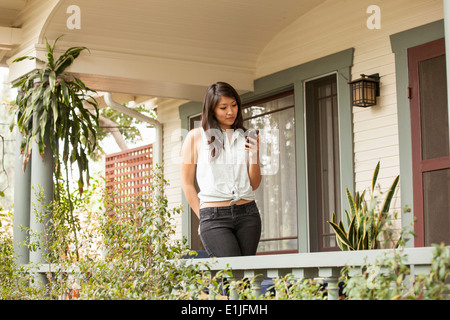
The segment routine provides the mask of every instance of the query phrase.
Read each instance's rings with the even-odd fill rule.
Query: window
[[[339,133],[337,99],[337,87],[336,74],[311,81],[306,83],[306,113],[307,147],[308,179],[308,193],[311,252],[338,250],[334,232],[327,221],[331,221],[333,212],[340,218],[341,200],[339,146]]]
[[[295,137],[296,137],[294,109],[294,93],[291,91],[250,103],[243,106],[244,126],[249,129],[260,129],[260,163],[263,176],[261,184],[256,193],[256,201],[261,213],[262,225],[262,234],[258,250],[258,254],[281,253],[291,253],[298,252],[297,198]]]
[[[334,107],[332,117],[339,125],[333,124],[333,147],[327,156],[335,159],[324,163],[334,163],[336,169],[333,175],[334,183],[328,183],[329,196],[338,195],[342,197],[342,192],[347,187],[353,192],[354,177],[353,158],[352,113],[349,88],[347,83],[351,76],[350,68],[353,64],[354,48],[350,48],[258,79],[254,83],[254,90],[241,96],[243,103],[243,112],[246,128],[262,129],[262,137],[266,146],[262,167],[264,175],[261,185],[256,194],[263,221],[262,238],[259,247],[259,254],[307,252],[319,251],[319,240],[318,223],[311,227],[311,217],[310,201],[312,177],[309,173],[311,162],[309,155],[307,130],[310,130],[311,122],[309,118],[312,109],[307,111],[307,96],[312,90],[306,90],[305,84],[312,83],[311,79],[324,78],[332,72],[334,76],[333,96],[324,95],[324,101],[331,101]],[[191,102],[179,107],[182,128],[189,129],[189,118],[201,112],[202,102]],[[191,241],[195,236],[191,230],[191,218],[182,218],[182,234]],[[329,202],[333,204],[324,212],[331,215],[335,207],[341,213],[348,204],[339,198]],[[333,248],[333,236],[326,230],[321,232],[326,251]],[[186,199],[182,196],[183,206],[189,207]],[[326,223],[327,216],[321,216],[321,221]],[[272,152],[279,152],[279,156],[271,156]]]

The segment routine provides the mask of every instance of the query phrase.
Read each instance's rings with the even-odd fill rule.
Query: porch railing
[[[372,250],[368,251],[335,252],[315,253],[309,253],[243,257],[237,257],[210,259],[192,259],[192,263],[201,262],[208,264],[211,269],[212,277],[219,271],[231,268],[233,279],[247,278],[251,280],[252,290],[255,296],[261,295],[261,284],[263,280],[269,278],[273,279],[283,275],[291,274],[298,279],[323,279],[327,284],[328,300],[335,300],[339,299],[339,279],[342,268],[350,266],[359,267],[375,262],[379,258],[386,254],[393,253],[393,250]],[[428,247],[424,248],[408,248],[402,249],[402,254],[407,257],[406,262],[410,269],[411,276],[423,273],[428,273],[430,269],[434,248]],[[236,295],[230,294],[230,300],[237,299]]]
[[[371,250],[369,251],[334,252],[314,253],[287,254],[281,255],[266,255],[247,257],[238,257],[203,259],[190,259],[188,263],[199,263],[210,269],[211,277],[214,277],[217,272],[224,270],[231,270],[233,278],[228,280],[237,280],[245,278],[251,280],[253,294],[257,297],[261,295],[262,289],[261,285],[263,280],[268,278],[272,279],[289,274],[291,274],[297,279],[321,279],[327,283],[327,296],[328,300],[339,300],[339,280],[341,269],[345,267],[360,267],[374,262],[383,255],[393,253],[393,250]],[[409,267],[411,276],[429,272],[432,261],[434,248],[430,247],[423,248],[409,248],[401,249],[403,254],[406,258],[405,264]],[[36,271],[44,277],[49,271],[49,264],[40,264]],[[236,293],[230,292],[229,300],[237,300],[238,297]],[[215,298],[211,294],[210,299]]]

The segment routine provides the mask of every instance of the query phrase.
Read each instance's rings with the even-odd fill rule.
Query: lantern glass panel
[[[353,106],[366,107],[376,105],[377,89],[377,82],[365,79],[361,79],[351,83],[351,85]]]

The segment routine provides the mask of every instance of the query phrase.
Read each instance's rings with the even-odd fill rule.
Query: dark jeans
[[[218,257],[241,256],[255,255],[260,238],[261,232],[261,221],[259,211],[254,201],[243,205],[235,205],[223,207],[218,207],[204,208],[200,209],[200,236],[203,244],[210,257]]]

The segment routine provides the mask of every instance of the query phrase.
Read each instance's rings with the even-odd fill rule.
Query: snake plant
[[[377,240],[379,235],[384,231],[385,221],[389,213],[391,202],[396,190],[399,180],[399,175],[395,178],[386,194],[383,202],[380,208],[378,209],[379,202],[378,197],[374,196],[380,165],[379,161],[373,173],[372,184],[372,190],[369,201],[365,199],[366,189],[362,193],[356,192],[354,197],[347,187],[346,191],[346,195],[351,211],[345,210],[348,228],[346,229],[342,221],[337,222],[336,214],[333,212],[332,221],[328,221],[335,233],[338,246],[344,251],[361,250],[369,250],[378,248]]]

